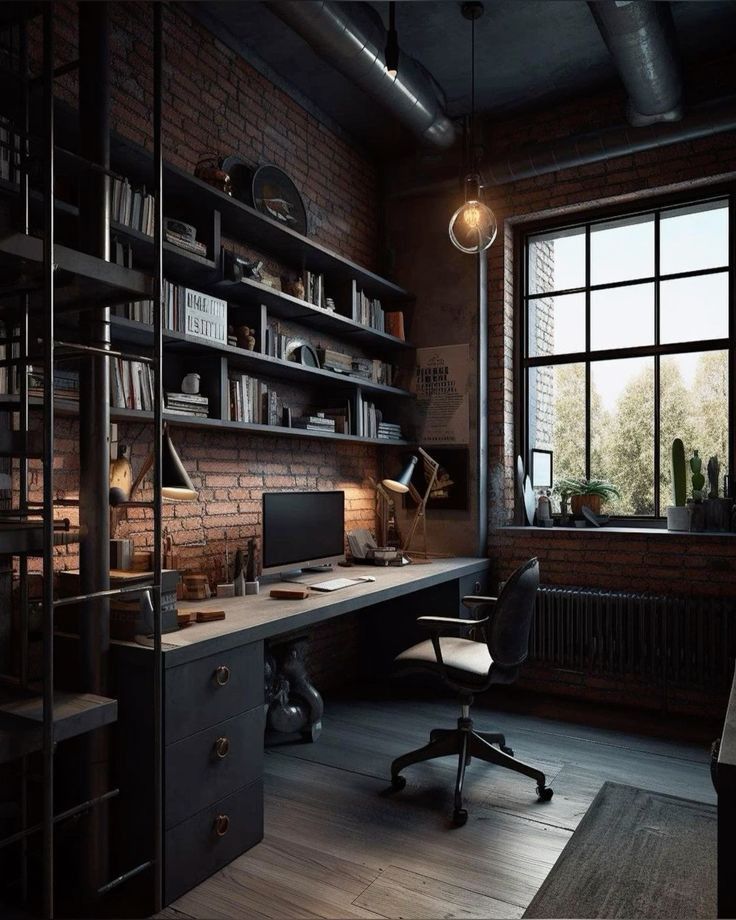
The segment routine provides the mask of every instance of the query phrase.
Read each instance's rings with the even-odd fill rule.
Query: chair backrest
[[[532,558],[517,569],[506,582],[495,606],[488,632],[488,648],[495,665],[505,668],[517,667],[528,657],[529,638],[535,607],[535,599],[539,581],[539,564],[537,558]]]

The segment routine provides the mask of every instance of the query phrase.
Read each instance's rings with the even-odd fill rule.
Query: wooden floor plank
[[[457,714],[452,700],[373,699],[363,698],[328,701],[323,734],[316,744],[290,744],[269,749],[265,758],[265,841],[175,903],[162,917],[173,919],[295,918],[335,918],[519,917],[533,897],[603,783],[608,779],[706,802],[714,800],[706,751],[701,747],[511,713],[477,712],[476,723],[481,730],[502,729],[517,756],[545,770],[556,794],[550,803],[537,803],[533,780],[474,760],[469,767],[466,790],[469,823],[457,830],[451,823],[455,762],[450,758],[414,766],[406,771],[407,786],[401,793],[386,795],[390,762],[397,755],[424,743],[431,727],[451,727]]]
[[[396,866],[389,866],[353,903],[382,913],[385,917],[403,920],[425,920],[429,918],[444,918],[448,920],[455,918],[477,918],[481,920],[499,918],[519,918],[522,913],[522,908],[512,908],[506,903],[487,896],[478,894],[460,886],[443,882],[428,876],[408,871]]]

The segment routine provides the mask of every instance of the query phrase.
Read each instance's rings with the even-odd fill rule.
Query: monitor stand
[[[330,563],[323,564],[319,564],[310,566],[301,567],[301,573],[328,573],[333,571],[333,565]]]

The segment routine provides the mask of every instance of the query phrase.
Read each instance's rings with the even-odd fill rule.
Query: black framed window
[[[670,457],[673,438],[682,437],[688,459],[697,448],[705,468],[711,455],[719,458],[721,477],[732,470],[733,406],[729,406],[729,369],[734,367],[733,197],[730,193],[712,199],[673,204],[629,214],[525,233],[522,323],[522,448],[528,460],[533,449],[553,450],[555,479],[567,476],[608,479],[618,487],[622,497],[605,508],[614,516],[662,517],[670,500]]]

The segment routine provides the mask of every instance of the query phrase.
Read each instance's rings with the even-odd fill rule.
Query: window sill
[[[548,528],[533,526],[505,525],[493,530],[498,533],[504,532],[523,533],[540,533],[574,535],[580,534],[597,536],[608,534],[624,535],[629,534],[671,538],[715,538],[736,539],[736,533],[720,531],[689,532],[679,531],[669,531],[664,527],[651,526],[647,527],[621,526],[612,526],[604,525],[598,528],[590,526],[582,528],[563,526],[556,526]]]

